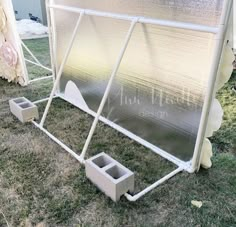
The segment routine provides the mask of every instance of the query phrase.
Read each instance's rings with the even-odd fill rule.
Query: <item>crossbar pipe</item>
[[[122,60],[124,55],[127,48],[132,35],[136,24],[138,20],[136,19],[134,19],[131,24],[128,32],[126,36],[124,44],[121,50],[118,58],[112,73],[107,86],[103,97],[97,112],[96,116],[94,120],[88,136],[87,138],[80,157],[84,159],[86,153],[89,145],[90,143],[95,130],[100,117],[103,110],[109,94],[113,83],[118,71]]]
[[[42,68],[50,72],[52,72],[52,69],[49,68],[41,64],[42,63],[39,64],[26,58],[25,57],[25,61],[32,64]]]
[[[90,10],[79,8],[65,6],[63,5],[52,4],[47,7],[49,7],[55,9],[76,13],[80,13],[83,11],[86,15],[102,17],[111,18],[115,19],[131,21],[138,18],[138,22],[141,23],[146,24],[150,24],[162,26],[174,28],[189,30],[202,32],[206,33],[210,33],[217,34],[219,30],[217,27],[208,26],[197,24],[180,22],[168,20],[157,19],[142,17],[134,16],[130,16],[122,14],[119,14],[107,12],[102,11]]]
[[[44,80],[48,80],[53,78],[52,74],[51,76],[47,76],[34,79],[30,80],[29,83],[29,84],[40,81]]]
[[[48,6],[50,2],[50,0],[45,0],[46,6],[46,14],[48,26],[49,47],[50,51],[51,61],[52,74],[53,78],[53,82],[55,82],[56,74],[56,60],[55,61],[57,54],[56,56],[55,50],[56,52],[56,44],[57,42],[55,36],[56,38],[56,33],[54,23],[52,23],[52,22],[54,15],[52,11]]]
[[[42,119],[41,120],[40,125],[42,128],[44,124],[50,107],[52,102],[53,97],[55,94],[57,88],[59,84],[63,71],[63,70],[68,58],[75,40],[77,32],[83,18],[84,14],[84,12],[81,12],[81,13],[75,27],[70,41],[64,57],[60,66],[60,68],[53,86],[49,99],[44,112],[43,115]]]
[[[137,194],[133,196],[128,193],[125,194],[125,196],[129,201],[134,202],[141,198],[143,196],[157,187],[177,174],[183,171],[183,168],[182,167],[178,167],[178,168],[164,177],[159,180],[142,191]]]
[[[25,49],[35,61],[37,63],[40,65],[42,65],[40,62],[30,50],[21,39],[21,43],[22,45]]]
[[[37,104],[45,102],[49,100],[49,96],[48,98],[44,98],[33,102],[35,104]],[[58,97],[59,96],[54,96],[53,99]]]

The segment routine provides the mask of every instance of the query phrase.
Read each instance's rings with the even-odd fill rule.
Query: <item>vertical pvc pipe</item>
[[[213,56],[213,61],[210,73],[210,77],[208,82],[207,91],[203,107],[201,119],[197,137],[197,139],[193,156],[192,160],[192,164],[190,172],[193,172],[197,170],[200,160],[202,147],[205,136],[211,105],[213,98],[214,91],[217,74],[218,71],[221,58],[221,55],[224,43],[224,40],[226,32],[226,26],[228,22],[229,16],[229,12],[230,8],[232,5],[232,0],[225,0],[224,3],[220,24],[220,29],[218,34],[216,38],[216,44]]]
[[[51,52],[52,58],[51,56],[52,62],[54,73],[54,81],[56,80],[55,75],[57,74],[58,70],[58,64],[56,59],[57,57],[57,36],[55,20],[55,14],[54,9],[51,9],[48,5],[47,8],[49,12],[50,16],[51,32],[51,37],[50,44]],[[50,0],[50,2],[54,4],[55,1],[54,0]]]
[[[78,30],[79,26],[80,25],[84,15],[84,12],[81,12],[81,13],[78,20],[74,30],[70,41],[64,57],[61,64],[60,68],[55,81],[46,107],[42,118],[40,124],[40,125],[42,128],[44,124],[50,107],[52,102],[52,100],[56,90],[61,78],[65,64],[66,64],[68,58],[72,47]]]
[[[53,43],[54,43],[52,39],[52,33],[53,33],[51,20],[52,20],[51,14],[50,12],[50,8],[48,7],[51,2],[49,1],[51,0],[46,0],[46,10],[47,18],[49,38],[50,58],[51,56],[51,65],[53,77],[53,82],[55,82],[55,77],[56,73],[55,68],[55,60],[54,49],[56,48],[53,48]]]
[[[119,68],[125,52],[129,43],[130,40],[136,24],[138,21],[138,19],[134,19],[132,22],[126,37],[125,42],[122,48],[117,61],[115,65],[115,67],[112,73],[106,89],[103,97],[99,107],[95,118],[93,123],[86,141],[81,154],[81,158],[84,159],[86,153],[97,125],[100,116],[102,112],[106,102],[111,89],[111,87],[115,78]]]

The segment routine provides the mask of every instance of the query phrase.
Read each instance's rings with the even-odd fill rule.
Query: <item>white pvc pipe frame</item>
[[[137,17],[98,11],[65,6],[61,5],[49,4],[51,0],[48,0],[46,7],[47,11],[49,29],[50,49],[51,53],[54,78],[54,85],[49,98],[44,99],[34,102],[39,103],[44,101],[48,101],[47,105],[40,123],[33,121],[33,124],[40,129],[81,163],[85,164],[85,155],[99,120],[100,120],[147,147],[164,158],[170,161],[179,167],[156,182],[134,196],[127,193],[125,195],[129,201],[135,201],[161,184],[183,170],[192,173],[198,169],[200,161],[201,151],[203,143],[212,101],[215,93],[214,91],[216,78],[223,48],[226,29],[228,22],[230,9],[232,5],[232,0],[224,1],[220,25],[219,27],[212,27],[195,24],[178,22],[165,20],[154,19],[142,17]],[[199,129],[193,157],[190,162],[184,162],[164,151],[160,149],[155,149],[153,145],[109,121],[101,116],[102,111],[110,91],[113,82],[115,78],[136,24],[136,23],[151,24],[168,27],[191,30],[196,31],[215,34],[216,36],[216,42],[208,84],[207,92],[204,103]],[[81,154],[79,155],[54,136],[43,127],[52,102],[53,98],[58,97],[64,99],[62,95],[55,96],[64,67],[66,63],[75,39],[80,24],[84,15],[88,15],[102,17],[111,18],[121,20],[126,20],[131,22],[131,24],[121,51],[116,63],[105,92],[99,107],[97,113],[89,110],[83,110],[95,117],[87,139]],[[55,63],[56,49],[55,43],[56,39],[56,34],[52,35],[55,30],[55,22],[53,23],[54,18],[51,16],[56,9],[80,14],[72,35],[71,39],[59,70]]]
[[[53,70],[43,65],[37,58],[30,50],[22,40],[21,39],[21,44],[30,55],[33,59],[35,61],[32,61],[28,59],[25,58],[24,60],[29,63],[37,66],[46,70],[50,72],[54,71]],[[53,77],[53,75],[49,76],[47,76],[34,79],[30,80],[27,77],[27,82],[25,83],[29,84],[40,81],[50,79],[54,78]]]

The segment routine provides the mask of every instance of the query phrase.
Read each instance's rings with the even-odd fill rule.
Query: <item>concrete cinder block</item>
[[[34,119],[38,119],[39,117],[38,109],[36,105],[24,97],[19,97],[21,98],[16,98],[9,101],[10,109],[13,115],[14,115],[23,123],[28,122]]]
[[[134,192],[134,173],[109,156],[103,152],[85,161],[86,174],[87,178],[92,182],[102,191],[115,202],[119,200],[121,196],[128,192]]]

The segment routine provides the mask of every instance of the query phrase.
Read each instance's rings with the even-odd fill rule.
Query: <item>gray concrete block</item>
[[[121,196],[128,192],[134,192],[134,173],[112,158],[105,153],[101,153],[85,161],[86,174],[87,178],[92,182],[102,191],[115,202],[119,200]]]
[[[24,97],[19,97],[21,98],[16,98],[9,101],[10,109],[13,115],[14,115],[23,123],[28,122],[34,119],[38,119],[39,117],[38,109],[36,105]]]

